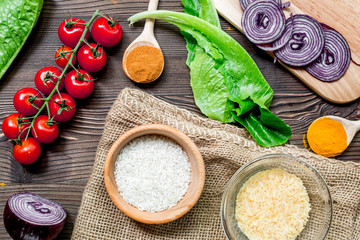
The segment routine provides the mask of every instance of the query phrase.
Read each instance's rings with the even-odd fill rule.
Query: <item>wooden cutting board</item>
[[[279,62],[293,74],[323,98],[334,103],[347,103],[355,100],[360,97],[360,24],[357,24],[357,18],[360,14],[360,4],[358,0],[291,0],[291,6],[284,11],[287,18],[290,16],[290,13],[296,14],[305,13],[332,27],[341,33],[347,40],[350,46],[352,53],[352,60],[346,74],[339,80],[332,82],[323,82],[315,78],[302,69],[289,67]],[[241,25],[241,17],[243,13],[239,0],[214,0],[215,5],[219,14],[232,24],[232,25],[243,33]],[[273,56],[273,53],[268,53]]]

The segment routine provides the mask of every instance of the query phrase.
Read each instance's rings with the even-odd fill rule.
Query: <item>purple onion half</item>
[[[349,66],[351,59],[351,52],[348,44],[345,38],[341,34],[334,30],[324,25],[323,24],[324,29],[325,39],[325,45],[321,54],[316,60],[304,68],[312,75],[322,81],[328,82],[337,80],[343,76],[346,72]]]
[[[35,194],[29,193],[18,193],[11,196],[8,200],[5,207],[3,217],[6,230],[13,239],[21,240],[32,239],[50,240],[55,239],[62,230],[64,226],[66,218],[66,213],[60,204]]]
[[[290,66],[298,67],[307,65],[316,60],[320,55],[323,49],[325,42],[324,32],[319,22],[318,22],[313,18],[307,15],[299,14],[293,16],[293,20],[290,18],[286,20],[285,30],[283,35],[277,40],[273,43],[273,47],[276,47],[284,42],[283,38],[285,38],[291,31],[292,20],[293,22],[293,30],[292,35],[289,41],[281,48],[275,52],[275,56],[284,63]]]
[[[252,42],[256,44],[263,44],[270,43],[281,37],[283,32],[285,28],[285,16],[278,4],[273,1],[265,0],[258,0],[249,4],[245,10],[242,16],[241,22],[244,33],[248,39]]]

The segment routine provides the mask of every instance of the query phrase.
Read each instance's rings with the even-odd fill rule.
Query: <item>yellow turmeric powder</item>
[[[333,157],[341,154],[347,147],[347,135],[345,130],[342,124],[328,117],[324,117],[317,120],[312,123],[309,128],[307,134],[307,140],[310,147],[314,152],[320,155],[327,157]]]

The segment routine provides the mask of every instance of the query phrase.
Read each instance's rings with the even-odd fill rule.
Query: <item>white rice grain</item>
[[[125,201],[139,209],[151,212],[156,212],[171,208],[177,204],[183,197],[187,191],[190,183],[191,168],[188,157],[181,147],[172,140],[166,137],[157,135],[146,135],[137,138],[128,143],[121,151],[115,164],[115,179],[120,193]]]

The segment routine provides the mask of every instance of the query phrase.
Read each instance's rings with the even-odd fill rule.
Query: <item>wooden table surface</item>
[[[75,17],[89,20],[96,9],[101,9],[119,20],[123,28],[123,37],[121,43],[107,52],[109,56],[106,68],[98,73],[94,92],[89,98],[77,102],[78,111],[74,119],[68,123],[61,125],[61,133],[57,141],[49,145],[43,146],[43,153],[37,165],[31,168],[26,168],[14,160],[12,154],[14,143],[7,140],[1,132],[0,139],[0,183],[5,183],[0,185],[0,213],[1,219],[4,206],[8,197],[17,192],[30,191],[57,201],[63,205],[69,216],[64,230],[58,239],[69,239],[71,234],[83,191],[92,170],[96,148],[101,136],[106,115],[120,91],[126,87],[139,88],[163,100],[201,115],[194,103],[190,82],[189,70],[185,64],[187,53],[184,40],[176,27],[160,21],[156,22],[155,34],[165,56],[165,69],[160,79],[153,83],[146,85],[135,84],[126,77],[121,68],[122,54],[131,41],[142,32],[143,21],[130,28],[126,19],[135,13],[146,10],[148,1],[144,0],[129,1],[119,0],[46,0],[37,25],[17,58],[0,82],[0,123],[8,115],[15,112],[12,99],[16,91],[24,87],[34,87],[34,76],[40,68],[55,65],[53,57],[57,48],[61,46],[57,33],[57,28],[68,11]],[[289,142],[303,148],[303,135],[312,121],[323,115],[336,115],[355,120],[359,118],[358,101],[344,105],[336,105],[322,99],[278,64],[274,64],[267,54],[257,49],[241,34],[221,18],[221,27],[240,43],[250,54],[256,62],[275,93],[270,109],[292,127],[293,134]],[[346,161],[357,161],[360,150],[360,136],[356,136],[348,150],[337,158]],[[159,5],[159,9],[182,11],[180,0],[162,0]],[[0,219],[0,239],[10,239]]]

